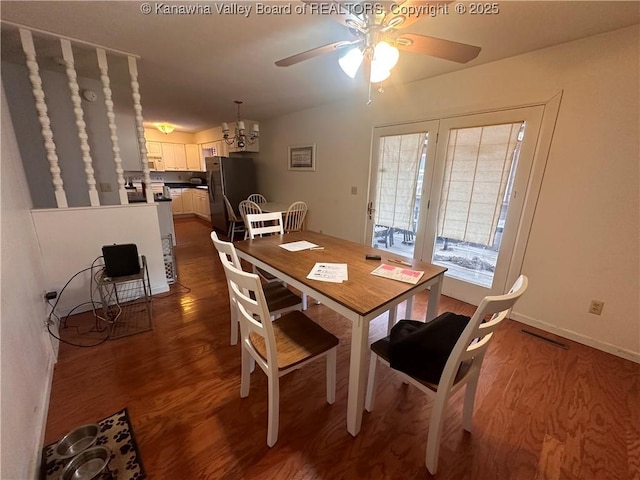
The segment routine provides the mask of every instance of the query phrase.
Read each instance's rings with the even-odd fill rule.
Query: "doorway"
[[[516,243],[517,233],[521,224],[525,195],[529,183],[544,110],[543,105],[502,111],[447,118],[441,120],[374,129],[374,141],[367,221],[367,242],[376,248],[440,265],[448,268],[443,286],[443,294],[477,305],[484,296],[505,292]]]

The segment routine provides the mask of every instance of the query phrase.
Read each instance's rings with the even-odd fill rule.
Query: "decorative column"
[[[131,80],[132,94],[136,119],[136,123],[138,143],[140,154],[142,160],[143,180],[145,186],[147,203],[154,203],[153,190],[152,192],[151,183],[144,132],[141,99],[139,92],[138,74],[136,58],[128,55],[128,63]]]
[[[98,193],[96,189],[96,184],[88,140],[81,101],[79,93],[79,86],[77,82],[77,75],[74,66],[74,59],[70,41],[62,38],[60,41],[64,60],[66,65],[66,71],[69,82],[69,86],[72,100],[80,144],[88,188],[89,197],[91,206],[99,206],[100,202]]]
[[[63,185],[56,148],[53,138],[53,133],[50,127],[50,119],[48,115],[48,109],[45,100],[45,95],[42,87],[42,83],[36,58],[36,54],[32,36],[30,30],[19,29],[23,49],[26,59],[26,64],[28,69],[37,112],[49,164],[57,207],[60,208],[68,208],[67,200]]]
[[[98,48],[96,50],[99,68],[101,73],[101,79],[103,87],[104,99],[107,114],[108,124],[111,136],[112,147],[117,178],[119,198],[122,205],[128,204],[128,197],[125,187],[124,170],[123,170],[117,133],[117,128],[115,122],[115,115],[113,109],[112,92],[110,86],[110,79],[108,75],[108,65],[106,53],[104,49]]]

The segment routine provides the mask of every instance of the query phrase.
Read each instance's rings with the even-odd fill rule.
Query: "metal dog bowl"
[[[108,448],[101,446],[96,446],[85,450],[70,460],[63,470],[60,479],[63,480],[90,480],[95,478],[106,469],[111,457],[111,452]]]
[[[63,459],[69,458],[77,455],[94,444],[100,431],[100,428],[98,424],[89,424],[77,428],[70,432],[61,439],[56,446],[54,452],[57,457]]]

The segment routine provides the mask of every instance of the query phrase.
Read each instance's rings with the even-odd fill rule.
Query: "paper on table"
[[[308,249],[319,246],[315,244],[307,241],[295,241],[297,242],[292,242],[278,245],[282,248],[289,251],[299,251]]]
[[[423,271],[418,271],[405,268],[397,267],[385,264],[382,264],[370,273],[371,274],[407,283],[416,284],[420,279],[424,273]]]
[[[316,263],[306,278],[326,282],[339,283],[348,280],[348,273],[347,264],[341,263]]]

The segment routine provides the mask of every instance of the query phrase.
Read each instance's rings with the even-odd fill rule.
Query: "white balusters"
[[[141,98],[139,92],[139,84],[137,80],[138,77],[137,64],[135,57],[129,56],[128,59],[129,71],[131,79],[132,94],[136,119],[137,136],[140,154],[142,160],[143,180],[146,190],[146,195],[147,203],[153,203],[154,201],[149,169],[144,131],[142,111]]]
[[[118,191],[121,205],[128,204],[128,198],[125,186],[124,171],[122,165],[122,160],[120,155],[120,151],[114,112],[113,108],[112,93],[110,86],[110,79],[108,75],[108,63],[105,49],[96,48],[99,69],[101,73],[101,81],[102,81],[105,105],[107,112],[108,125],[110,130],[113,154],[117,177]]]
[[[70,41],[62,38],[60,41],[68,79],[74,113],[76,118],[76,122],[86,177],[90,202],[90,206],[99,206],[100,202],[98,193],[96,189],[96,184],[88,140],[88,136],[86,132],[86,125],[79,92],[79,86],[77,82],[77,76],[74,65],[74,59]]]
[[[22,45],[26,58],[26,64],[28,69],[37,112],[49,164],[49,169],[51,173],[55,197],[58,208],[64,208],[68,207],[67,199],[64,189],[59,162],[53,137],[53,133],[50,127],[50,120],[47,107],[38,65],[36,59],[36,54],[32,36],[30,30],[20,29],[20,34]]]

